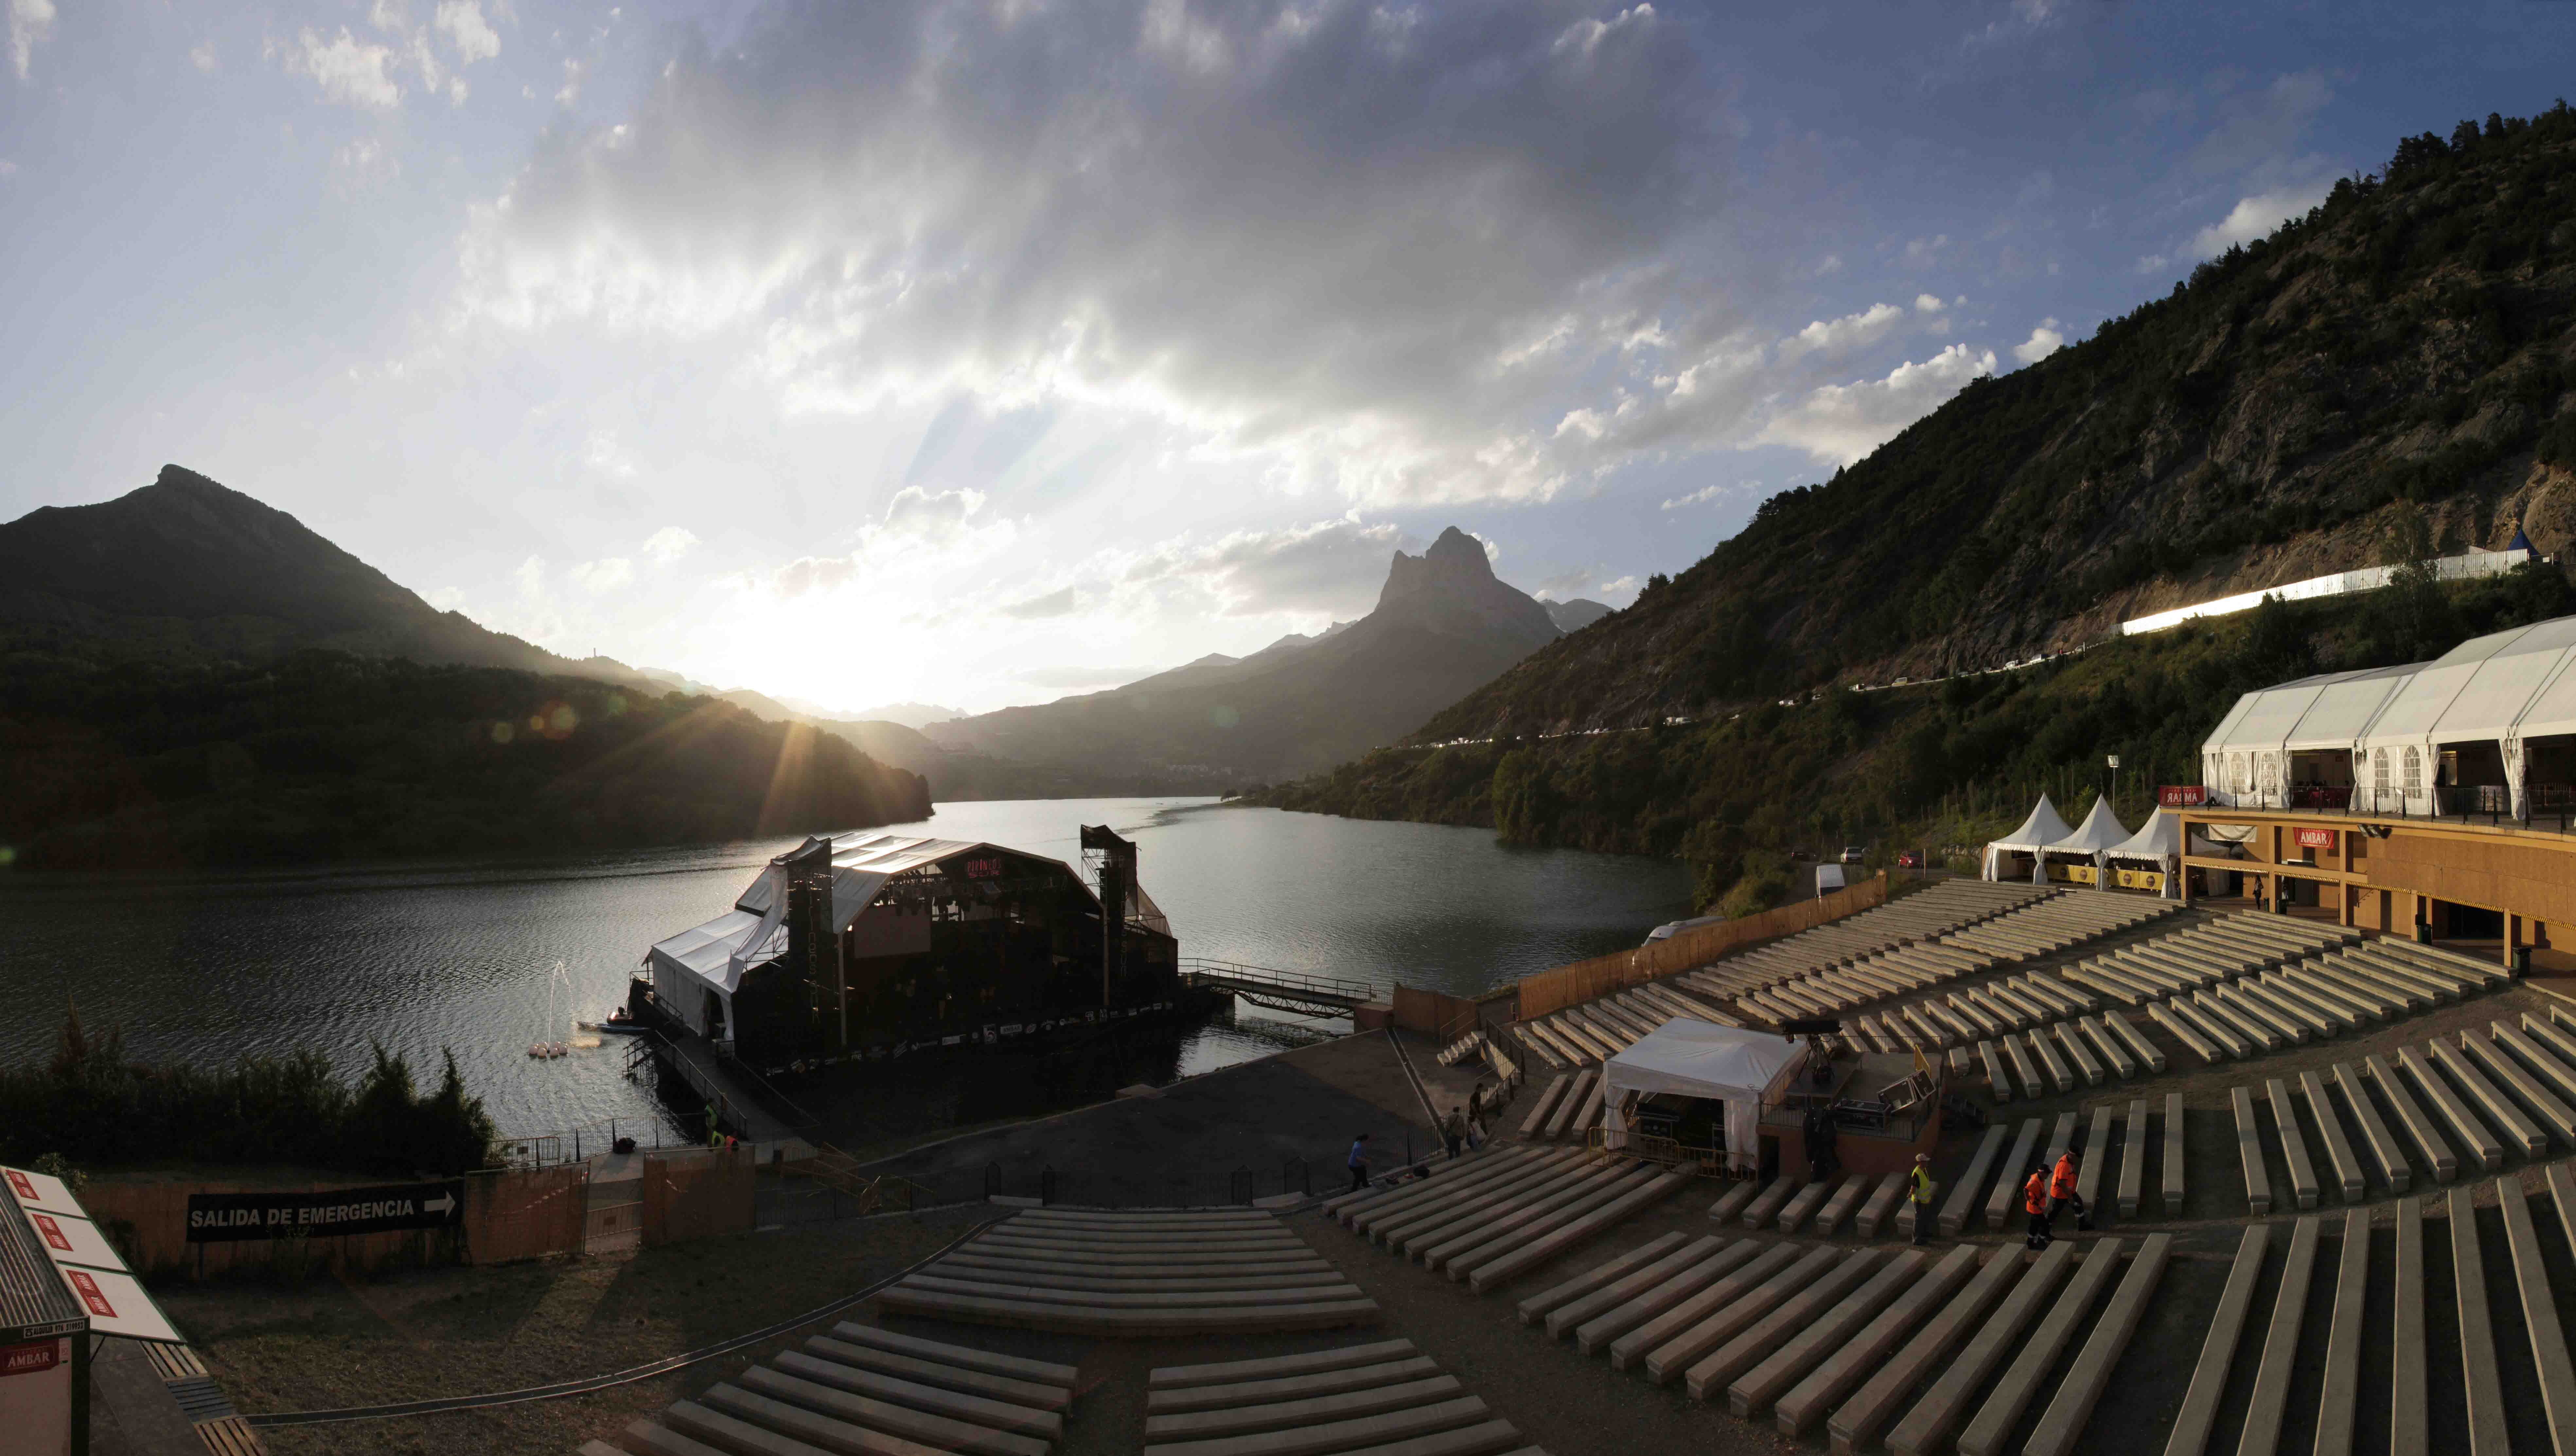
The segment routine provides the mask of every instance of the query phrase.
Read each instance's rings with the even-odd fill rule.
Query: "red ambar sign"
[[[55,1368],[60,1362],[60,1346],[58,1340],[47,1339],[31,1343],[0,1347],[0,1377],[37,1373]]]
[[[2296,842],[2300,847],[2331,850],[2335,847],[2337,831],[2330,829],[2302,828],[2296,831]]]
[[[34,1224],[49,1246],[61,1252],[70,1252],[73,1247],[71,1240],[58,1223],[51,1216],[41,1213],[32,1213],[31,1217]]]
[[[2158,791],[2159,803],[2165,807],[2190,807],[2203,805],[2206,800],[2206,787],[2199,785],[2161,786]]]

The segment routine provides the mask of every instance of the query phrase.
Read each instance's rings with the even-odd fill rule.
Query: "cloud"
[[[576,584],[594,596],[602,595],[631,583],[634,575],[631,561],[626,558],[607,558],[600,560],[581,563],[570,569],[570,575]]]
[[[678,561],[701,542],[693,533],[679,526],[667,526],[656,532],[644,542],[641,548],[642,554],[657,564],[667,565]]]
[[[2026,365],[2039,361],[2063,346],[2064,338],[2057,319],[2051,317],[2043,320],[2024,343],[2014,346],[2012,353],[2017,360]]]
[[[1847,352],[1868,346],[1885,338],[1906,316],[1904,309],[1885,303],[1876,303],[1866,310],[1828,321],[1814,321],[1782,344],[1781,351],[1785,358],[1811,352]]]
[[[482,14],[478,0],[440,0],[434,15],[434,27],[447,36],[458,55],[460,64],[467,66],[497,57],[501,49],[500,38]]]
[[[2302,216],[2325,200],[2332,188],[2332,180],[2323,180],[2296,187],[2278,189],[2240,199],[2225,217],[2195,234],[2189,246],[2192,256],[2205,259],[2266,236],[2286,220]]]
[[[190,63],[202,73],[211,73],[217,69],[219,62],[218,54],[212,41],[208,40],[197,45],[188,52]]]
[[[1018,523],[1008,518],[978,520],[987,497],[974,489],[935,491],[912,485],[894,493],[880,519],[860,529],[857,548],[845,557],[802,558],[772,573],[768,585],[779,595],[792,598],[816,591],[829,592],[868,573],[898,572],[933,580],[945,569],[994,555],[1017,538]]]
[[[1728,487],[1713,484],[1686,495],[1664,500],[1659,508],[1667,512],[1709,502],[1722,498],[1728,491]]]
[[[541,556],[529,555],[513,573],[521,595],[526,598],[534,599],[540,597],[544,591],[545,565]]]
[[[8,42],[11,61],[19,81],[29,79],[32,56],[37,45],[51,38],[57,13],[53,0],[8,0]]]
[[[12,160],[0,158],[0,180],[13,178],[19,170],[17,163]]]
[[[1079,608],[1076,589],[1068,586],[1058,590],[1004,605],[999,610],[1001,615],[1017,620],[1039,620],[1073,615]]]
[[[1916,312],[1927,315],[1938,314],[1946,308],[1944,302],[1936,296],[1926,293],[1918,294],[1914,304]]]
[[[2188,164],[2191,170],[2203,176],[2230,174],[2279,164],[2293,153],[2310,123],[2332,100],[2332,89],[2321,72],[2309,71],[2281,75],[2261,91],[2230,96],[2218,106],[2218,122],[2194,149]]]
[[[1800,447],[1819,460],[1845,465],[1861,458],[1909,425],[1950,399],[1975,378],[1993,373],[1997,360],[1992,351],[1973,351],[1964,344],[1953,344],[1926,361],[1903,363],[1883,379],[1820,387],[1770,421],[1761,433],[1763,441]]]
[[[680,52],[635,111],[616,123],[558,125],[505,194],[480,208],[461,245],[458,323],[521,330],[571,326],[730,348],[795,410],[854,411],[970,395],[995,408],[1071,403],[1175,428],[1192,449],[1253,459],[1358,502],[1544,497],[1605,463],[1577,437],[1560,442],[1544,428],[1596,390],[1602,366],[1642,379],[1690,361],[1659,356],[1725,333],[1724,263],[1710,247],[1731,148],[1700,51],[1651,7],[1571,3],[1388,10],[1364,0],[1271,0],[1202,13],[1148,0],[1037,8],[930,0],[918,6],[792,6],[755,21],[737,45]],[[580,95],[578,61],[566,63],[564,105]]]
[[[1950,240],[1945,233],[1928,238],[1918,237],[1908,241],[1903,250],[1903,261],[1907,266],[1918,268],[1929,266],[1949,246]]]
[[[400,88],[388,72],[394,53],[388,45],[357,42],[345,26],[334,39],[324,40],[312,27],[302,29],[292,46],[270,41],[267,52],[273,57],[281,57],[288,72],[310,76],[328,100],[366,108],[389,109],[400,103]]]
[[[391,181],[400,174],[399,162],[388,151],[381,138],[361,137],[344,144],[335,150],[333,162],[336,176],[353,190],[376,186]]]
[[[567,57],[562,64],[562,83],[554,98],[558,105],[569,107],[578,99],[581,86],[588,69],[588,61]]]
[[[1202,545],[1183,537],[1151,547],[1115,572],[1117,582],[1130,590],[1181,591],[1207,599],[1220,615],[1257,615],[1276,611],[1347,615],[1372,607],[1402,540],[1395,526],[1339,519],[1275,530],[1234,532]]]

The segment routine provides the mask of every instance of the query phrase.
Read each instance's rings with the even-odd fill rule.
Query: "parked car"
[[[1842,849],[1839,862],[1845,865],[1862,865],[1865,861],[1866,847],[1859,845],[1847,845]]]
[[[1791,860],[1796,863],[1813,863],[1817,861],[1819,855],[1815,850],[1803,848],[1795,848],[1790,851]]]
[[[1912,851],[1905,851],[1898,856],[1897,863],[1898,867],[1906,869],[1922,869],[1922,857],[1919,853]]]

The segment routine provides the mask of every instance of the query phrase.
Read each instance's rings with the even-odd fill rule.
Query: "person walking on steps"
[[[2052,1240],[2050,1221],[2049,1171],[2044,1164],[2033,1164],[2024,1186],[2024,1201],[2029,1223],[2026,1248],[2044,1251]]]
[[[2072,1204],[2077,1216],[2077,1230],[2091,1231],[2089,1209],[2078,1194],[2079,1154],[2071,1148],[2062,1154],[2052,1173],[2050,1183],[2050,1214],[2052,1218],[2066,1207]]]
[[[1908,1181],[1908,1196],[1913,1206],[1914,1216],[1913,1245],[1928,1246],[1934,1215],[1932,1207],[1935,1185],[1929,1171],[1929,1154],[1917,1154]]]
[[[1454,1108],[1442,1125],[1441,1132],[1449,1159],[1454,1161],[1460,1156],[1465,1138],[1465,1119],[1462,1110]]]
[[[1370,1134],[1363,1132],[1356,1136],[1347,1156],[1347,1167],[1351,1177],[1351,1191],[1356,1192],[1365,1188],[1368,1180],[1368,1146]]]

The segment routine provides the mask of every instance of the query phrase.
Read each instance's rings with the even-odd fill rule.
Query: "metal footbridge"
[[[1382,993],[1369,983],[1200,958],[1182,958],[1178,971],[1183,984],[1228,993],[1267,1008],[1303,1015],[1348,1017],[1363,1004],[1381,999]]]

